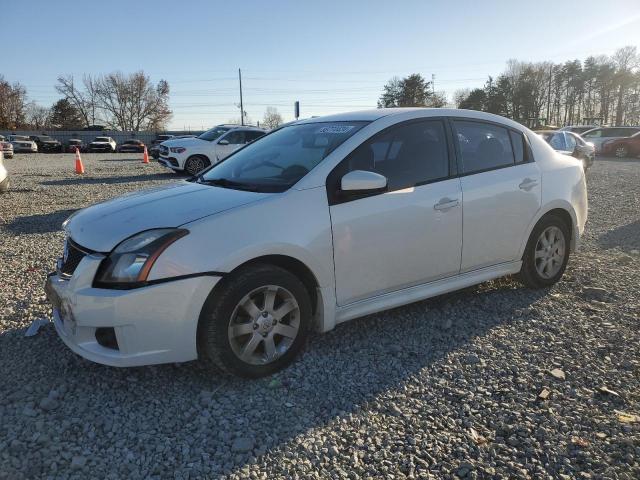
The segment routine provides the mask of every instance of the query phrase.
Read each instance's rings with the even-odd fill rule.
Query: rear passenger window
[[[347,164],[344,173],[355,170],[373,171],[388,178],[388,190],[392,191],[415,186],[448,177],[449,169],[447,142],[443,122],[430,120],[401,125],[379,135],[364,143],[345,160]]]
[[[514,164],[514,155],[508,130],[498,126],[481,122],[459,121],[453,122],[460,151],[462,157],[463,173],[475,173]]]
[[[265,134],[264,132],[258,131],[248,131],[246,132],[245,133],[245,141],[248,143],[253,141],[259,138]]]
[[[515,159],[515,163],[522,163],[527,161],[527,156],[525,148],[526,148],[523,136],[522,134],[514,131],[509,131],[511,139]]]

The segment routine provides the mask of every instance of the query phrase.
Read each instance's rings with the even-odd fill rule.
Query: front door
[[[216,156],[218,161],[222,160],[246,143],[245,138],[245,130],[232,130],[220,138],[216,146]]]
[[[459,272],[462,243],[462,201],[460,180],[452,177],[452,165],[444,121],[439,120],[421,120],[404,123],[381,132],[360,146],[331,173],[327,181],[333,237],[337,303],[342,305],[411,286],[454,275]],[[386,192],[370,195],[349,196],[339,190],[341,176],[353,170],[365,170],[382,174],[389,180]]]

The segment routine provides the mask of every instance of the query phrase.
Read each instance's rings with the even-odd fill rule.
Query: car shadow
[[[605,249],[615,248],[619,248],[625,251],[636,250],[640,250],[640,220],[615,228],[600,235],[598,239],[598,244]]]
[[[3,228],[14,234],[36,234],[56,232],[61,230],[62,223],[77,209],[69,209],[65,210],[60,210],[45,214],[38,214],[16,217],[9,223],[3,225]]]
[[[52,325],[47,327],[36,337],[15,339],[19,332],[0,335],[0,366],[12,355],[11,363],[25,366],[20,378],[37,378],[43,395],[64,385],[64,400],[55,412],[57,418],[77,418],[80,425],[91,425],[90,429],[78,430],[76,440],[83,449],[99,449],[101,444],[87,436],[90,431],[101,438],[123,429],[130,418],[136,418],[136,430],[144,435],[122,437],[120,441],[129,451],[143,451],[155,437],[162,446],[168,434],[173,445],[192,445],[207,456],[211,475],[238,473],[247,464],[278,449],[310,429],[320,428],[349,414],[356,414],[381,395],[400,389],[416,375],[427,375],[428,386],[446,394],[439,382],[437,362],[449,354],[479,352],[471,343],[503,324],[527,321],[536,314],[531,305],[549,292],[519,288],[511,279],[503,279],[348,322],[323,335],[313,335],[300,359],[287,369],[271,377],[257,380],[243,380],[220,373],[200,362],[121,369],[91,363],[70,352],[58,338]],[[249,437],[256,450],[237,453],[230,446],[237,437]],[[187,462],[177,447],[171,456],[171,467],[177,468]],[[7,399],[24,387],[18,381],[5,386]],[[486,315],[485,308],[497,304],[506,306],[498,315]],[[48,358],[46,371],[41,367],[43,351]],[[123,476],[127,473],[126,466],[114,465]],[[388,341],[402,337],[402,344]],[[24,422],[35,422],[37,418],[25,418]]]
[[[134,182],[169,180],[175,179],[176,177],[172,172],[164,172],[158,173],[112,177],[72,177],[55,180],[48,180],[39,183],[42,185],[52,186],[69,185],[84,185],[107,184],[118,184]]]

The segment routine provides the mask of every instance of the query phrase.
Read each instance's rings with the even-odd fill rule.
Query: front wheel
[[[565,271],[569,256],[570,242],[570,230],[563,219],[555,215],[549,215],[540,220],[534,229],[527,244],[523,258],[523,262],[519,276],[522,282],[529,288],[541,288],[548,287],[559,281]]]
[[[223,280],[224,284],[210,295],[202,311],[198,333],[198,342],[200,355],[223,370],[245,378],[257,378],[272,374],[290,364],[305,344],[311,323],[312,311],[309,294],[299,279],[288,271],[276,266],[263,264],[246,267],[234,274],[232,278]]]
[[[209,163],[207,159],[200,155],[196,155],[189,157],[185,163],[185,167],[184,168],[185,172],[191,176],[194,176],[207,167]]]
[[[628,151],[627,147],[623,146],[620,146],[616,148],[615,152],[615,156],[619,158],[624,158],[628,156]]]

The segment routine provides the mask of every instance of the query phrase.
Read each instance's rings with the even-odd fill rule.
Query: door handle
[[[529,191],[533,188],[538,185],[538,181],[534,179],[529,178],[525,178],[519,185],[519,188],[522,190]]]
[[[458,199],[451,199],[447,197],[441,199],[438,203],[434,205],[434,209],[440,211],[445,211],[455,207],[459,205],[459,203]]]

